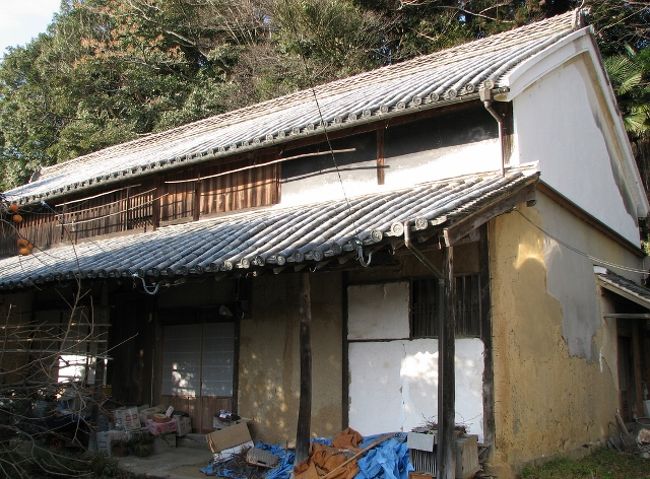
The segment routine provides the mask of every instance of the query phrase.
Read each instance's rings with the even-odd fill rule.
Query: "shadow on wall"
[[[564,333],[563,321],[574,320],[571,312],[580,309],[581,302],[598,300],[595,285],[584,290],[593,296],[571,295],[571,282],[584,282],[589,286],[594,280],[588,273],[582,274],[581,264],[571,257],[574,253],[565,251],[522,222],[512,222],[516,217],[506,219],[508,235],[496,239],[493,298],[495,397],[495,409],[498,450],[496,460],[516,467],[539,456],[572,451],[608,435],[607,426],[614,417],[617,405],[616,383],[609,368],[601,369],[598,362],[571,355]],[[557,269],[553,274],[564,273],[568,291],[564,292],[561,302],[549,292],[547,265]],[[589,318],[600,325],[589,341],[602,341],[603,319]],[[591,263],[583,270],[591,272]]]
[[[299,397],[299,330],[297,277],[292,274],[284,277],[260,278],[255,280],[253,313],[251,319],[242,320],[240,328],[240,343],[238,401],[240,415],[254,419],[252,426],[255,437],[270,442],[280,442],[293,441],[296,433]],[[341,368],[340,305],[331,305],[333,285],[325,288],[326,278],[312,275],[312,358],[313,365],[312,430],[313,435],[332,435],[341,429],[341,402],[340,398]]]

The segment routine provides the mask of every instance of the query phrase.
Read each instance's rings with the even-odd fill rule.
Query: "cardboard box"
[[[252,441],[247,423],[243,422],[241,423],[232,425],[219,430],[214,431],[206,435],[206,440],[212,453],[217,453]]]
[[[161,406],[156,406],[152,407],[148,407],[139,409],[139,419],[142,426],[147,426],[147,420],[152,419],[152,416],[157,413],[162,413],[165,409]]]
[[[191,417],[179,416],[178,415],[173,417],[173,419],[176,423],[176,435],[180,437],[180,436],[184,436],[191,432],[192,427],[191,426]]]
[[[172,420],[165,422],[160,423],[150,419],[147,422],[147,428],[150,433],[155,436],[162,434],[171,433],[175,433],[177,425],[176,421]]]
[[[215,463],[225,462],[232,458],[233,456],[241,454],[245,450],[254,448],[254,443],[252,440],[247,442],[231,448],[225,449],[220,452],[214,453],[213,459]]]
[[[410,449],[422,451],[432,452],[434,449],[434,447],[437,443],[437,431],[432,431],[432,433],[409,432],[407,436],[407,447]]]
[[[120,408],[113,411],[116,428],[120,429],[123,428],[128,431],[139,429],[141,428],[141,426],[137,407],[129,407],[127,408]]]
[[[96,432],[96,442],[97,452],[105,455],[109,457],[112,456],[112,449],[113,443],[120,441],[126,442],[131,439],[132,436],[130,432],[125,431],[109,430],[109,431]]]
[[[433,475],[429,474],[430,473],[414,472],[410,472],[409,475],[409,479],[433,479]]]

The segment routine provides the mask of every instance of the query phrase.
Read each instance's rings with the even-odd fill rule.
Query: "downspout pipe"
[[[496,121],[498,126],[498,133],[501,163],[501,177],[505,176],[505,163],[506,165],[505,149],[503,143],[505,128],[505,118],[494,108],[493,103],[494,102],[493,97],[492,85],[488,85],[480,89],[479,94],[480,99],[482,102],[484,107]]]

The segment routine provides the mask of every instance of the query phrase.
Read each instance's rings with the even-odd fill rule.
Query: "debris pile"
[[[294,467],[295,453],[278,446],[257,442],[254,449],[243,450],[226,460],[214,460],[201,471],[208,475],[231,479],[263,478],[268,479],[288,479],[293,476],[297,479],[376,479],[385,478],[408,479],[408,474],[412,469],[409,459],[405,433],[393,433],[363,438],[358,432],[348,428],[333,439],[318,438],[312,441],[309,458]],[[255,450],[264,451],[277,458],[277,464],[272,469],[266,464],[256,463],[250,459],[261,454],[250,452]],[[269,462],[269,456],[265,456],[265,462]]]
[[[607,441],[607,445],[610,449],[614,449],[619,452],[623,452],[639,454],[642,458],[650,459],[650,417],[641,417],[637,418],[635,423],[630,423],[630,429],[620,415],[617,411],[616,420],[618,426],[619,432],[610,436]]]

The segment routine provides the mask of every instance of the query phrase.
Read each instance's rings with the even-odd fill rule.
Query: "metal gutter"
[[[486,81],[484,87],[479,90],[479,95],[484,107],[496,121],[498,126],[498,133],[499,145],[501,160],[501,175],[505,177],[506,153],[503,143],[505,126],[505,118],[493,108],[493,84]]]

